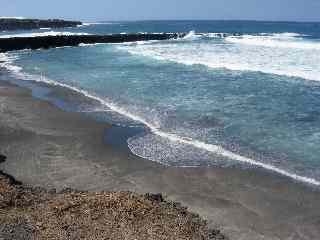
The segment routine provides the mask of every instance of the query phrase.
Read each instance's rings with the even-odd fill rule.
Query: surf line
[[[167,133],[160,130],[155,126],[151,124],[142,118],[131,113],[111,102],[109,102],[98,96],[92,94],[87,91],[73,86],[49,79],[48,79],[42,75],[40,78],[30,74],[30,78],[23,77],[22,79],[37,82],[43,82],[49,85],[61,87],[66,88],[81,94],[84,96],[94,100],[107,107],[111,110],[129,118],[133,120],[141,123],[145,125],[152,133],[157,135],[170,141],[193,146],[199,149],[203,149],[209,152],[225,157],[229,158],[236,161],[248,164],[254,166],[263,168],[298,181],[318,186],[320,186],[320,181],[314,179],[288,172],[284,170],[271,165],[256,161],[250,158],[239,155],[227,150],[222,147],[217,145],[209,144],[197,140],[191,139],[186,139],[174,134]],[[18,71],[14,72],[20,77],[26,75]],[[4,65],[9,71],[11,66]],[[10,62],[9,60],[9,65],[11,65]]]

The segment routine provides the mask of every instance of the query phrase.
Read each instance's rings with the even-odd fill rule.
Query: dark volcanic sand
[[[320,239],[320,191],[295,182],[290,179],[260,170],[249,170],[214,168],[187,168],[165,167],[153,162],[136,157],[128,152],[112,147],[104,142],[105,134],[110,126],[86,117],[79,113],[64,112],[50,103],[32,98],[29,90],[0,82],[0,152],[8,157],[7,161],[0,164],[0,169],[12,175],[22,182],[36,186],[61,189],[67,187],[81,190],[134,191],[139,193],[154,192],[162,192],[168,199],[180,202],[194,212],[198,213],[209,221],[210,227],[219,229],[232,239],[242,240],[273,239]]]

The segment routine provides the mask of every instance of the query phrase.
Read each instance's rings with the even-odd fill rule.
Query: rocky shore
[[[171,33],[149,34],[141,34],[125,34],[103,35],[64,35],[52,36],[30,37],[26,37],[6,38],[0,39],[0,52],[4,52],[16,50],[48,48],[68,46],[77,46],[80,44],[110,43],[115,43],[132,42],[139,41],[162,40],[174,39],[178,38],[183,37],[187,34],[181,33]]]
[[[87,192],[68,189],[58,192],[41,188],[26,187],[7,174],[0,172],[0,239],[13,239],[17,240],[38,239],[158,239],[227,239],[218,231],[209,229],[206,222],[197,215],[189,212],[186,208],[177,203],[164,200],[162,194],[149,194],[141,195],[130,192]]]
[[[71,27],[75,27],[82,24],[80,21],[69,21],[57,19],[39,20],[41,19],[29,19],[9,18],[0,18],[0,31],[24,30],[38,29],[43,28],[58,28]]]

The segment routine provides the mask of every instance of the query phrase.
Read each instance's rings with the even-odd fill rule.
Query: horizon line
[[[105,20],[98,20],[100,19],[94,20],[78,19],[66,17],[33,17],[11,16],[1,16],[0,14],[0,19],[8,18],[8,19],[12,18],[13,19],[38,19],[40,20],[57,19],[73,21],[92,22],[133,22],[154,21],[222,21],[226,22],[230,21],[255,22],[273,22],[294,23],[320,23],[320,20],[280,20],[272,19],[274,20],[266,19],[191,19],[187,18],[181,19],[170,19],[172,18],[164,19],[166,18],[160,19],[125,19],[120,20],[113,19],[108,20],[104,19]]]
[[[80,20],[78,21],[97,22],[134,22],[153,21],[224,21],[228,22],[226,21],[253,22],[274,22],[293,23],[320,23],[320,20],[267,20],[247,19],[189,19],[185,18],[187,19],[138,19],[132,20],[134,19],[128,20],[91,20]]]

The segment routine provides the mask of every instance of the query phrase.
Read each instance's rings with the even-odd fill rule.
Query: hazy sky
[[[305,21],[320,21],[320,0],[49,0],[0,0],[0,16],[17,16],[47,18],[61,18],[85,20],[89,21],[104,20],[134,20],[157,19],[237,19],[260,20],[282,20]]]

